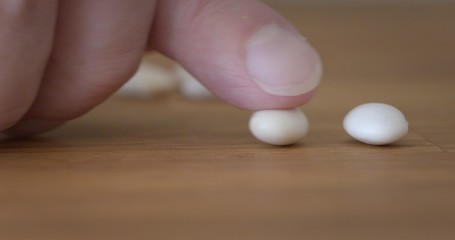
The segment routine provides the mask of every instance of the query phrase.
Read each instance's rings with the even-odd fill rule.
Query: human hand
[[[51,129],[82,115],[106,99],[133,75],[146,48],[156,50],[176,60],[194,75],[218,97],[237,107],[250,110],[294,108],[308,102],[319,82],[322,70],[319,56],[288,22],[270,8],[254,0],[93,0],[0,0],[0,55],[2,60],[0,64],[0,131],[11,136],[24,136],[37,134]]]

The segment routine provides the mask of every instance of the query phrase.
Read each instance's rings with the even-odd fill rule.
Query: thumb
[[[216,95],[227,102],[237,107],[250,110],[292,108],[302,105],[310,99],[319,83],[322,73],[322,67],[319,55],[304,38],[300,36],[294,28],[278,14],[265,5],[258,1],[248,0],[232,0],[192,1],[167,0],[159,2],[151,38],[151,45],[156,49],[176,60],[180,63]]]

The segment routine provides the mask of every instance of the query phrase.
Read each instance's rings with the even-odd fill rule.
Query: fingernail
[[[266,92],[274,95],[285,96],[296,96],[304,94],[316,88],[319,84],[322,74],[322,66],[319,55],[315,50],[304,38],[293,32],[277,25],[269,25],[264,27],[254,34],[248,43],[247,48],[247,68],[255,82]]]
[[[37,135],[48,131],[64,124],[66,122],[57,121],[35,120],[23,120],[11,128],[8,129],[2,132],[2,135],[6,138],[25,138]]]

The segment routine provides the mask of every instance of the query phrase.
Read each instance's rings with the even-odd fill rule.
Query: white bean
[[[308,132],[309,128],[308,120],[304,113],[299,109],[292,109],[288,110],[264,110],[255,112],[250,119],[249,126],[251,133],[259,140],[272,145],[288,145],[296,143],[302,139]]]
[[[359,141],[373,145],[386,145],[397,141],[407,134],[408,130],[408,123],[403,114],[395,107],[381,103],[367,103],[356,107],[348,113],[344,119],[343,124],[345,131],[351,136]]]

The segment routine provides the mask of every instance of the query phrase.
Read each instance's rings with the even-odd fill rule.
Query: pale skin
[[[290,96],[271,94],[258,86],[246,68],[245,47],[252,36],[263,27],[272,24],[294,31],[293,27],[280,15],[259,1],[250,0],[32,0],[0,0],[0,132],[10,136],[29,136],[48,131],[84,114],[105,100],[133,75],[145,51],[157,51],[179,62],[220,98],[236,107],[249,110],[274,109],[288,109],[303,105],[312,97],[314,90]]]

